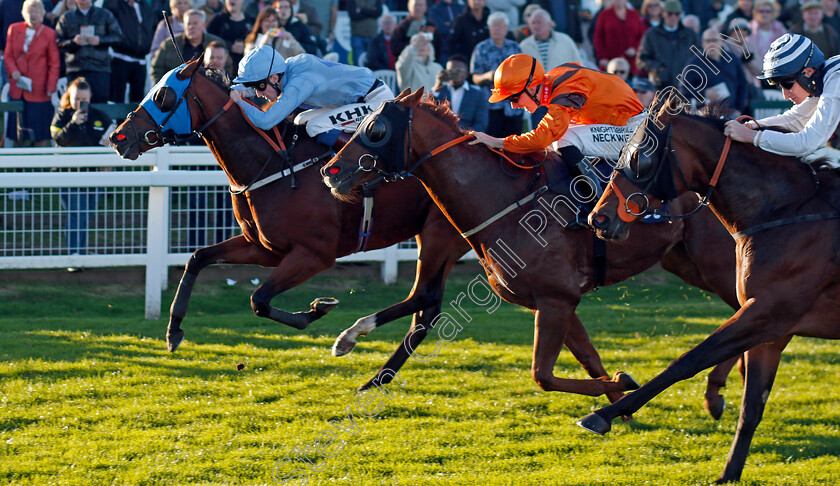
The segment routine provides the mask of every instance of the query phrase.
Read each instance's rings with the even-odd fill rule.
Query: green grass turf
[[[234,286],[200,276],[184,327],[187,338],[175,355],[166,352],[163,338],[167,320],[144,321],[141,286],[78,284],[2,283],[0,295],[0,484],[232,484],[271,484],[274,465],[288,455],[308,450],[314,464],[286,463],[275,469],[280,477],[299,467],[313,484],[392,485],[707,484],[722,472],[737,421],[741,381],[734,372],[724,392],[729,405],[720,423],[711,419],[702,408],[705,373],[670,388],[641,410],[630,423],[615,422],[609,435],[600,438],[577,427],[575,421],[607,403],[606,398],[542,392],[530,378],[533,315],[507,303],[491,314],[468,301],[464,307],[472,318],[453,342],[442,342],[439,354],[425,364],[410,359],[400,375],[405,386],[389,384],[390,395],[366,394],[373,417],[361,416],[354,389],[372,377],[407,331],[407,318],[370,333],[349,356],[334,359],[329,352],[336,335],[356,319],[404,298],[411,282],[385,287],[375,279],[333,274],[283,294],[273,302],[289,311],[305,310],[313,297],[327,295],[341,299],[340,306],[302,332],[251,315],[248,297],[254,286],[242,281]],[[755,437],[744,473],[744,485],[840,484],[840,390],[840,343],[796,337],[786,351],[765,416]],[[643,383],[721,324],[732,312],[718,300],[659,271],[585,296],[578,311],[610,372],[623,368]],[[446,303],[452,301],[479,272],[471,263],[448,282]],[[585,379],[586,375],[565,349],[554,371],[559,376]],[[314,445],[323,430],[334,432],[334,443],[321,445],[330,458],[319,456]],[[429,354],[435,345],[431,337],[417,352]],[[334,428],[329,421],[340,421],[350,432]],[[168,306],[175,288],[163,298]],[[346,419],[348,406],[356,426]]]

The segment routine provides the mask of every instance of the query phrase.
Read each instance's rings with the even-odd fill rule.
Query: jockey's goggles
[[[796,73],[796,74],[783,77],[779,78],[771,78],[767,80],[769,84],[775,86],[777,85],[786,90],[791,90],[799,78],[801,73]]]

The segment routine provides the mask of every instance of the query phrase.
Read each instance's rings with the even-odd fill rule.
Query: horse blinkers
[[[153,97],[153,101],[155,105],[161,112],[166,113],[171,112],[175,107],[177,102],[177,98],[174,88],[165,85],[157,90]]]
[[[391,101],[383,103],[379,108],[364,119],[358,129],[358,142],[367,151],[359,157],[359,170],[367,172],[375,170],[388,179],[395,180],[406,167],[406,154],[408,150],[405,142],[406,136],[410,137],[411,112],[407,117],[399,116],[389,118],[388,114],[397,111],[406,112],[405,108]],[[377,161],[382,161],[382,169],[376,168]]]

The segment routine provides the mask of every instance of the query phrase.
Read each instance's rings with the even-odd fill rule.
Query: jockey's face
[[[517,108],[521,108],[526,110],[530,113],[534,113],[539,107],[534,101],[531,97],[524,93],[515,101],[516,102],[511,101],[511,107],[515,109]],[[527,91],[533,95],[539,87],[535,88],[532,88]]]
[[[269,82],[266,86],[266,89],[261,91],[256,89],[256,93],[260,96],[264,97],[274,102],[282,94],[275,89],[274,85],[276,85],[282,89],[282,82],[279,75],[274,74],[276,75],[272,75],[268,78]]]
[[[784,99],[792,101],[796,105],[800,104],[806,100],[811,95],[796,81],[790,89],[782,88]],[[807,68],[803,71],[808,77],[813,76],[816,71],[814,68]]]

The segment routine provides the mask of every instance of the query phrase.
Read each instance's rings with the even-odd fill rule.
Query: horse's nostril
[[[340,171],[340,168],[336,166],[332,166],[327,169],[327,173],[332,176],[333,176],[337,175]]]
[[[117,142],[122,142],[126,140],[126,135],[119,133],[121,134],[117,134],[115,138]]]
[[[600,214],[594,214],[592,218],[591,224],[597,229],[601,229],[602,230],[606,229],[609,225],[609,219],[606,215]]]

